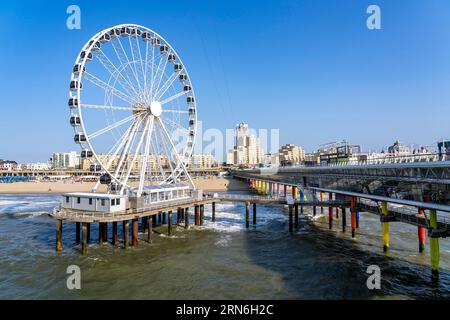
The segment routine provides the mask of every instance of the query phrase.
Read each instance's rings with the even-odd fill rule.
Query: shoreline
[[[0,194],[6,195],[7,194],[15,195],[20,194],[40,194],[44,195],[53,194],[60,194],[74,192],[90,192],[95,184],[94,182],[88,182],[59,181],[55,182],[26,182],[4,183],[0,184]],[[248,186],[242,182],[237,180],[222,178],[215,178],[201,179],[193,179],[194,183],[198,189],[201,189],[206,192],[244,191],[248,190]],[[106,190],[105,186],[101,185],[97,192],[105,192]]]

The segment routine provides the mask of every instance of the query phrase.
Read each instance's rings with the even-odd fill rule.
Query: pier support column
[[[387,222],[382,222],[382,231],[383,251],[386,252],[387,252],[389,248],[389,223]],[[382,215],[387,216],[388,214],[388,209],[387,202],[383,201],[381,204],[381,207]]]
[[[112,223],[112,245],[116,245],[118,241],[118,233],[117,222],[115,221],[113,222]]]
[[[293,206],[291,205],[289,205],[289,232],[293,232]]]
[[[215,222],[216,221],[216,217],[215,208],[216,210],[215,206],[215,202],[212,202],[212,222]]]
[[[330,231],[332,229],[333,221],[333,209],[330,202],[329,208],[329,227]],[[331,202],[333,198],[333,194],[331,193],[329,193],[329,199],[328,197],[329,203],[330,201]]]
[[[182,208],[177,208],[177,223],[178,225],[181,224],[182,220]]]
[[[153,224],[151,220],[152,220],[151,217],[148,217],[147,222],[147,230],[148,234],[147,235],[147,239],[148,243],[151,243],[152,241],[152,228]]]
[[[195,224],[197,227],[200,223],[199,207],[200,206],[196,205],[194,207],[195,220]]]
[[[356,237],[355,236],[356,228],[356,197],[351,197],[351,226],[352,238]]]
[[[56,250],[57,252],[61,252],[63,247],[62,246],[62,223],[63,225],[62,219],[57,219],[56,222]]]
[[[172,215],[172,211],[168,211],[168,224],[167,235],[170,237],[172,234],[172,222],[173,218]]]
[[[335,209],[336,213],[335,214],[336,219],[339,219],[339,209],[337,206]]]
[[[313,216],[316,216],[316,210],[317,212],[316,206],[313,206]]]
[[[132,220],[132,246],[138,247],[138,219],[136,218]]]
[[[90,228],[91,224],[89,223],[87,223],[87,243],[91,242],[90,241]]]
[[[255,201],[253,204],[253,225],[256,225],[257,219],[257,206]]]
[[[200,225],[202,226],[204,223],[204,205],[202,205],[204,204],[200,205]]]
[[[324,192],[320,192],[320,201],[323,202],[324,200]],[[324,212],[323,206],[321,206],[321,214],[325,213]]]
[[[248,201],[245,202],[246,210],[246,214],[245,218],[246,224],[246,228],[249,228],[250,218],[250,202]]]
[[[346,231],[346,209],[344,206],[342,209],[342,232],[345,233]]]
[[[124,220],[123,223],[123,238],[124,248],[127,249],[129,245],[129,220]]]
[[[439,238],[431,236],[430,239],[429,243],[430,247],[430,253],[432,273],[432,277],[433,281],[437,281],[439,278],[439,264],[440,260],[439,243]],[[436,230],[438,226],[437,219],[437,214],[435,209],[431,209],[429,210],[430,216],[430,225],[431,231]]]
[[[419,247],[419,251],[421,254],[424,250],[425,246],[425,228],[421,226],[419,226],[418,229],[418,235]],[[424,211],[424,209],[420,208],[419,207],[418,212],[419,217],[423,217],[425,216]]]
[[[298,229],[299,221],[299,206],[300,205],[296,204],[294,206],[295,211],[294,209],[294,216],[295,214],[294,219],[295,217],[294,221],[294,225],[295,229]]]
[[[82,255],[86,255],[87,253],[88,234],[88,223],[82,223]]]
[[[189,227],[189,208],[188,207],[186,208],[185,209],[184,219],[185,223],[185,229],[188,229]]]
[[[162,212],[162,224],[165,225],[166,223],[166,212]]]
[[[80,242],[80,222],[76,222],[76,244],[78,245]]]
[[[287,185],[282,186],[284,187],[284,197],[288,196],[287,195]]]

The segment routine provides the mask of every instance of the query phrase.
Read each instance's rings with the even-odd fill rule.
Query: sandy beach
[[[94,182],[75,182],[68,180],[69,181],[46,182],[27,182],[5,183],[0,183],[0,194],[48,194],[52,193],[57,194],[71,192],[90,192],[95,184]],[[211,178],[199,179],[193,179],[196,187],[205,191],[215,192],[228,191],[241,191],[248,189],[245,183],[237,180],[223,178],[209,177]],[[101,185],[97,191],[103,193],[106,189],[104,185]]]

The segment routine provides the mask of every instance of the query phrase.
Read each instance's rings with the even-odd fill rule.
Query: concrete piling
[[[166,220],[166,212],[162,212],[162,225],[165,225],[167,223]]]
[[[177,223],[178,225],[181,224],[182,213],[182,209],[181,208],[177,208]]]
[[[296,203],[294,206],[294,216],[295,214],[294,225],[295,229],[298,229],[299,221],[299,205]]]
[[[256,225],[257,219],[257,205],[255,201],[253,204],[253,225]]]
[[[147,220],[147,230],[148,234],[147,235],[147,239],[148,243],[151,243],[152,241],[152,228],[153,224],[151,220],[152,220],[154,219],[150,219],[150,216]]]
[[[202,226],[204,223],[204,205],[202,205],[204,204],[200,205],[200,225]]]

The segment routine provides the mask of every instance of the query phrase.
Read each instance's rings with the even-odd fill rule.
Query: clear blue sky
[[[129,22],[144,25],[163,35],[178,51],[189,70],[197,95],[199,117],[205,128],[233,128],[236,123],[243,121],[255,128],[280,128],[280,143],[296,143],[312,152],[319,144],[344,138],[353,143],[362,144],[365,150],[384,148],[398,138],[404,142],[429,145],[444,137],[449,138],[448,119],[450,108],[450,2],[446,0],[397,0],[393,1],[335,0],[281,1],[187,0],[145,1],[1,1],[0,6],[0,34],[2,41],[0,56],[2,63],[0,106],[0,157],[22,162],[48,160],[52,151],[79,150],[73,142],[73,132],[68,122],[67,95],[71,68],[80,48],[96,32],[112,25]],[[366,28],[366,9],[369,4],[378,4],[382,11],[382,30],[372,32]],[[66,7],[72,3],[81,6],[82,30],[67,30],[66,25]]]

